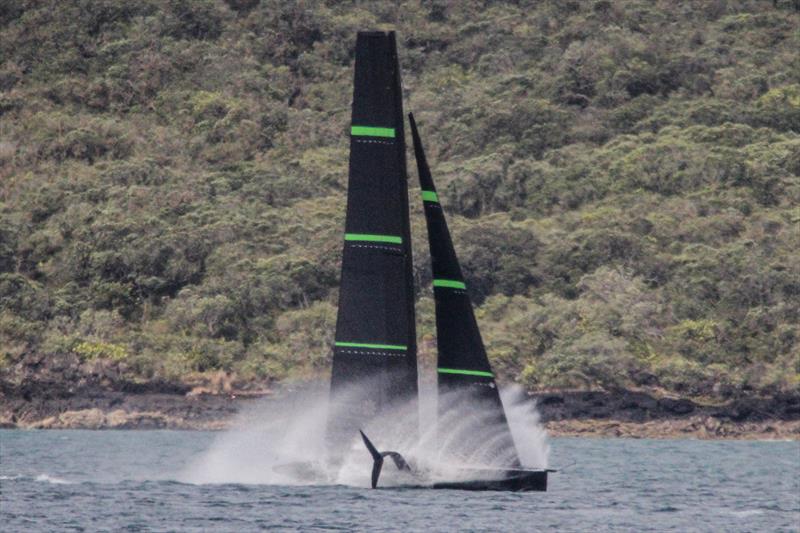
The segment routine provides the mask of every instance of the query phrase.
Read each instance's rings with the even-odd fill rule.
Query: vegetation
[[[610,0],[512,2],[444,1],[344,3],[264,0],[22,0],[0,4],[0,366],[9,369],[30,354],[114,365],[131,381],[186,379],[198,373],[226,370],[246,381],[322,374],[328,369],[333,331],[343,222],[354,36],[358,29],[398,29],[407,106],[417,114],[492,359],[500,374],[531,387],[657,387],[684,395],[724,396],[797,390],[800,384],[800,15],[795,0]],[[430,273],[420,205],[412,203],[420,337],[433,337]]]

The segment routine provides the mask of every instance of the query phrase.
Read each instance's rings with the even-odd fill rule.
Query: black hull
[[[506,491],[515,492],[538,491],[547,491],[548,470],[507,470],[503,472],[503,477],[496,479],[483,479],[467,480],[448,482],[435,482],[431,488],[438,489],[464,490],[477,491]]]
[[[548,473],[553,470],[535,470],[517,469],[488,471],[484,469],[475,469],[476,479],[463,479],[459,481],[437,481],[430,483],[396,485],[383,488],[406,488],[482,491],[531,492],[543,492],[547,490]],[[273,471],[293,476],[304,483],[317,484],[328,484],[332,482],[332,478],[326,468],[322,464],[306,462],[296,462],[273,467]]]

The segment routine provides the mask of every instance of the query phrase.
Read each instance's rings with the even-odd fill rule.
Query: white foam
[[[233,427],[216,438],[209,449],[179,475],[178,480],[190,483],[224,483],[301,485],[321,482],[281,466],[291,463],[304,463],[306,470],[318,461],[321,472],[325,461],[324,431],[326,427],[329,396],[325,388],[294,394],[280,400],[264,399],[239,415]],[[507,457],[496,456],[493,443],[499,433],[488,424],[476,426],[476,420],[481,421],[481,414],[470,411],[470,417],[454,416],[435,424],[438,403],[458,400],[437,396],[434,389],[428,390],[420,390],[419,416],[422,428],[420,436],[408,428],[416,426],[416,413],[410,417],[411,406],[398,406],[397,410],[379,420],[373,420],[362,428],[380,450],[398,450],[410,462],[442,479],[457,479],[464,467],[499,466],[506,463]],[[523,466],[542,469],[547,466],[549,448],[546,435],[533,402],[529,400],[521,389],[515,387],[503,392],[502,396],[518,453]],[[356,432],[336,477],[326,482],[368,487],[372,461]],[[412,481],[392,467],[385,467],[380,485],[403,484]],[[467,454],[440,453],[437,443],[449,441],[464,445]]]
[[[733,510],[732,515],[739,517],[743,517],[754,516],[764,514],[764,510],[753,509],[748,510],[734,511]]]
[[[60,485],[65,484],[72,484],[73,482],[60,478],[46,474],[40,474],[34,478],[34,481]]]
[[[546,430],[541,422],[535,401],[529,398],[522,387],[514,386],[507,389],[501,390],[501,395],[514,439],[522,464],[530,468],[547,468],[550,449]]]

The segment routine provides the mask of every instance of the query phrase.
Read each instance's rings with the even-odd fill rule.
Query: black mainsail
[[[327,431],[329,448],[334,456],[342,454],[364,424],[389,412],[399,405],[412,405],[413,420],[403,417],[408,429],[416,433],[417,365],[412,263],[408,207],[408,196],[400,73],[394,32],[358,32],[355,59],[355,82],[352,109],[348,194],[340,289],[331,381],[331,403]]]
[[[496,466],[519,468],[520,462],[472,307],[461,270],[413,116],[409,115],[427,225],[432,263],[438,354],[438,378],[439,400],[438,412],[439,424],[457,425],[460,429],[445,442],[440,444],[442,453],[491,462]],[[485,439],[476,439],[475,435],[483,435]],[[489,427],[491,435],[486,436]]]

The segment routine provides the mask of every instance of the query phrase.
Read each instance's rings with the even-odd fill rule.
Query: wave
[[[731,515],[738,517],[745,517],[757,515],[764,514],[764,510],[754,509],[750,509],[747,510],[732,511]]]
[[[34,476],[27,476],[19,474],[13,475],[0,475],[0,481],[30,481],[54,484],[59,485],[70,484],[74,484],[74,482],[44,473]]]
[[[40,474],[35,477],[34,481],[39,482],[44,482],[52,484],[59,484],[57,485],[66,484],[73,484],[74,482],[69,481],[62,478],[57,477],[46,474]]]

